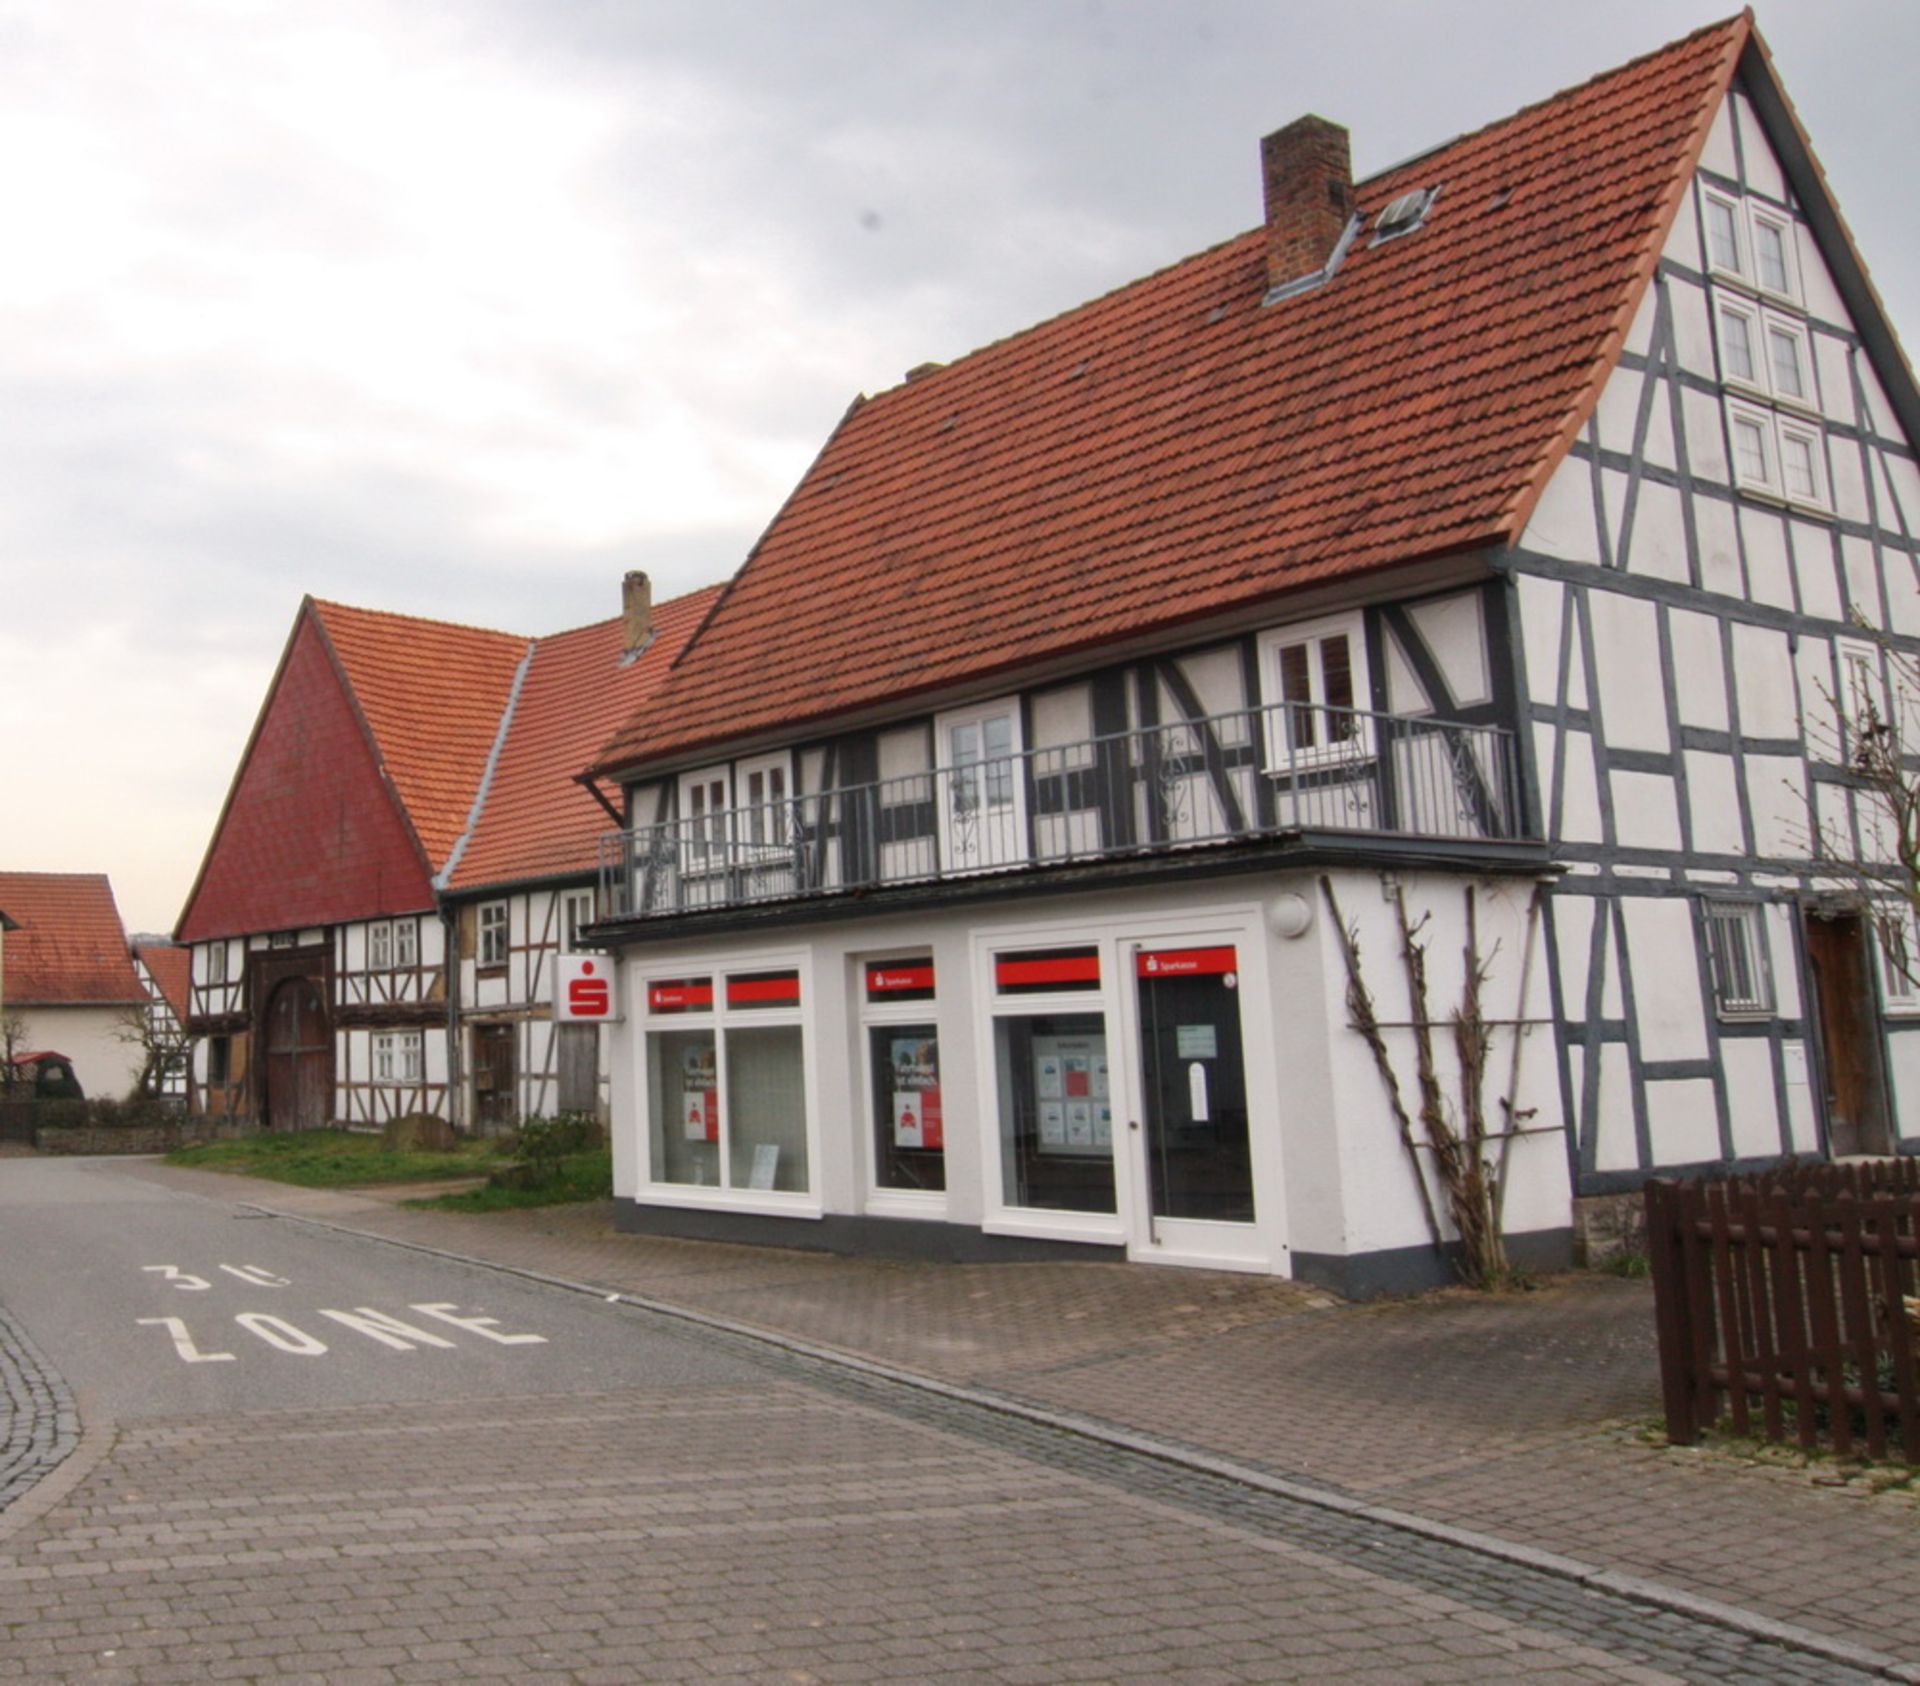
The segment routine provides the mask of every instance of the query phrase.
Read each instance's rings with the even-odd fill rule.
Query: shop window
[[[1765,944],[1764,911],[1760,904],[1708,900],[1703,906],[1709,960],[1717,1013],[1724,1018],[1768,1016],[1773,1010],[1773,991]]]
[[[509,909],[505,900],[481,904],[478,911],[478,925],[479,939],[478,962],[482,968],[506,967],[509,955]]]
[[[874,1186],[880,1190],[937,1192],[945,1190],[944,1125],[938,1030],[926,1008],[935,991],[930,957],[868,963],[865,969],[864,1007],[875,1145]]]
[[[727,975],[716,990],[712,977],[655,980],[647,989],[648,1032],[647,1049],[652,1180],[658,1184],[758,1192],[807,1193],[810,1187],[799,978],[791,969]]]
[[[417,967],[419,958],[419,925],[417,919],[394,920],[392,927],[393,934],[392,949],[394,967],[404,969]]]
[[[1268,701],[1265,711],[1269,771],[1284,773],[1299,766],[1363,757],[1371,753],[1371,735],[1364,709],[1370,696],[1362,623],[1359,615],[1347,615],[1264,633],[1260,640],[1263,683]]]
[[[393,928],[391,922],[381,921],[370,925],[368,929],[368,951],[367,962],[369,970],[389,970],[393,964]]]
[[[994,1023],[1003,1197],[1009,1207],[1101,1213],[1116,1212],[1109,1071],[1104,1016],[1097,1012],[1049,1012],[1000,1016]]]

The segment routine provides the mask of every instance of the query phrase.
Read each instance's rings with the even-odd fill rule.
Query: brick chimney
[[[1266,137],[1261,144],[1264,187],[1268,287],[1276,288],[1319,272],[1329,261],[1352,213],[1352,186],[1348,130],[1319,117],[1308,114]]]
[[[628,654],[636,653],[648,643],[652,635],[650,578],[645,571],[633,570],[625,573],[622,584],[622,610],[624,625],[624,648]]]

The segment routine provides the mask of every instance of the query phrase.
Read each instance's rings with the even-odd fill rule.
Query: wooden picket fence
[[[1665,1411],[1670,1442],[1692,1445],[1704,1427],[1726,1420],[1733,1433],[1827,1448],[1838,1455],[1898,1456],[1920,1465],[1920,1160],[1907,1159],[1804,1165],[1708,1182],[1655,1181],[1645,1191]]]

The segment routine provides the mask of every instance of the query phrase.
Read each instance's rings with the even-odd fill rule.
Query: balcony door
[[[943,869],[949,873],[988,870],[1028,859],[1025,773],[1021,753],[1018,704],[1010,700],[980,709],[943,715],[936,720],[937,788]]]

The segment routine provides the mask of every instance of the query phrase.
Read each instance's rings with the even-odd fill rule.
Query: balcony
[[[1282,704],[1124,732],[730,809],[607,835],[601,842],[601,918],[642,919],[1240,844],[1328,833],[1458,843],[1520,841],[1522,836],[1514,735],[1504,728],[1297,704]]]

